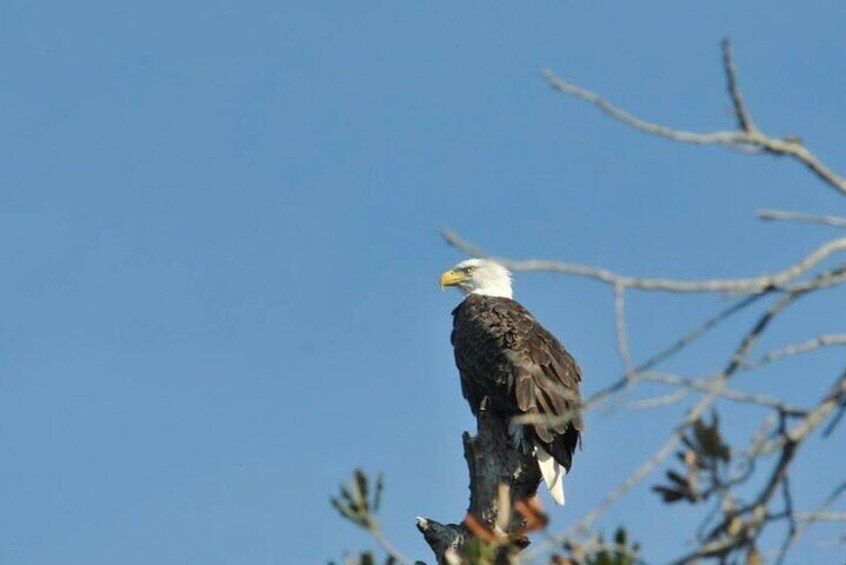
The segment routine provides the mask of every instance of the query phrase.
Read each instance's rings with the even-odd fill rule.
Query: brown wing
[[[552,443],[555,436],[566,433],[570,427],[579,432],[584,428],[579,409],[580,398],[579,387],[581,372],[576,362],[555,337],[539,324],[521,307],[521,315],[528,319],[525,323],[520,324],[516,342],[509,357],[514,366],[515,376],[514,396],[519,412],[550,416],[550,424],[538,423],[533,426],[536,434],[544,443]]]
[[[477,414],[479,403],[485,398],[489,399],[493,408],[511,416],[522,414],[534,414],[550,416],[554,420],[549,424],[541,422],[530,427],[535,436],[555,459],[569,469],[573,452],[578,442],[583,425],[579,410],[579,394],[580,370],[574,359],[552,335],[535,320],[527,310],[513,300],[504,298],[469,296],[454,312],[454,327],[452,338],[457,363],[462,379],[462,389],[473,410]]]
[[[555,460],[569,470],[571,466],[573,453],[580,440],[580,435],[583,425],[579,409],[580,403],[579,385],[581,378],[581,372],[576,362],[556,338],[537,322],[527,310],[514,301],[500,305],[497,310],[500,316],[508,320],[506,324],[510,329],[512,343],[505,353],[514,385],[509,398],[513,401],[512,414],[532,414],[549,418],[526,427],[532,431],[535,438]]]

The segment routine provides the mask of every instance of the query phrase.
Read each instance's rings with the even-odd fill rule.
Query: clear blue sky
[[[450,310],[459,297],[437,290],[437,274],[462,257],[440,241],[436,230],[449,226],[495,254],[557,258],[603,265],[625,273],[692,277],[752,274],[786,265],[831,234],[821,228],[757,223],[751,212],[759,206],[844,214],[844,201],[793,163],[673,144],[624,129],[586,106],[551,91],[538,77],[545,66],[651,119],[699,131],[732,126],[719,63],[718,41],[732,36],[752,117],[774,135],[799,133],[823,159],[846,171],[843,138],[846,4],[835,0],[720,2],[315,2],[62,2],[9,0],[0,7],[0,306],[0,562],[11,564],[316,564],[370,543],[329,508],[328,497],[355,466],[386,473],[385,532],[409,557],[431,559],[413,523],[415,515],[458,521],[466,505],[466,475],[459,435],[473,424],[459,389],[448,339]],[[610,295],[596,284],[543,275],[519,275],[516,296],[565,342],[584,366],[586,392],[595,391],[621,373],[614,349]],[[585,444],[568,483],[568,507],[553,512],[553,525],[562,528],[585,511],[664,439],[665,428],[688,404],[659,413],[591,413]],[[634,355],[640,360],[717,306],[720,300],[640,297],[630,307]],[[661,507],[653,495],[635,493],[600,525],[628,523],[651,557],[662,560],[679,551],[694,514],[679,507],[661,529],[649,518]],[[804,305],[772,330],[762,349],[843,329],[843,292]],[[815,399],[842,362],[842,350],[773,368],[768,390]],[[794,480],[803,509],[823,496],[824,469],[846,469],[842,430],[825,444],[816,441]],[[752,320],[747,315],[725,337],[714,337],[666,368],[698,376],[719,367],[730,343]]]

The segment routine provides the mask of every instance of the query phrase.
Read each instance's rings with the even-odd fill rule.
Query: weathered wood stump
[[[530,499],[535,496],[542,476],[533,455],[516,450],[510,443],[505,419],[490,412],[482,410],[477,419],[477,433],[475,438],[465,431],[463,435],[464,455],[468,465],[470,498],[467,513],[475,517],[477,521],[490,531],[502,534],[518,534],[525,525],[525,518],[515,510],[515,502]],[[465,542],[474,536],[464,523],[458,524],[443,524],[427,518],[418,518],[417,526],[432,549],[440,565],[450,565],[449,556],[450,550],[461,557]],[[507,485],[510,500],[508,521],[504,533],[497,525],[499,514],[499,484]],[[515,551],[529,544],[525,538],[512,544],[511,550]]]

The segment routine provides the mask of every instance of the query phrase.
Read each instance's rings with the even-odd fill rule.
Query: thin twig
[[[820,548],[832,548],[841,545],[846,544],[846,532],[845,532],[834,538],[820,543]]]
[[[639,410],[652,409],[671,405],[679,402],[690,395],[694,389],[683,387],[673,392],[659,396],[635,400],[625,403],[626,408],[634,410]]]
[[[785,515],[788,521],[788,531],[783,542],[776,560],[777,565],[781,565],[783,563],[787,553],[799,533],[798,516],[795,514],[792,493],[789,483],[789,478],[786,473],[782,482],[782,489],[785,506]]]
[[[768,515],[766,510],[774,494],[780,485],[784,489],[790,489],[787,483],[787,470],[802,443],[826,417],[835,405],[846,398],[846,369],[814,410],[809,410],[792,428],[787,425],[786,414],[780,413],[780,425],[777,440],[772,440],[774,447],[781,450],[780,457],[768,479],[765,486],[754,501],[735,512],[729,513],[708,535],[709,542],[702,545],[692,552],[675,561],[675,564],[691,563],[704,558],[713,557],[724,557],[747,542],[752,541],[761,533],[763,524],[770,520],[787,519],[790,524],[789,535],[779,550],[778,562],[782,561],[788,550],[801,533],[794,517],[792,499],[789,490],[785,492],[785,511],[776,515]],[[729,532],[732,522],[746,516],[742,532]],[[840,493],[838,488],[829,498],[827,504]],[[760,455],[766,452],[760,449],[756,455]],[[725,536],[728,531],[731,535]]]
[[[559,78],[550,70],[543,70],[542,76],[552,88],[560,92],[571,95],[593,105],[611,117],[645,133],[681,142],[702,145],[720,145],[728,148],[739,149],[737,145],[742,142],[744,135],[733,131],[720,131],[708,133],[698,133],[674,129],[641,119],[616,106],[590,90],[566,82]],[[749,147],[746,151],[755,152],[761,152],[760,148]]]
[[[625,287],[618,285],[614,285],[614,307],[617,349],[623,365],[626,379],[630,384],[634,382],[636,375],[628,343],[625,318]]]
[[[635,374],[651,369],[679,352],[698,338],[714,328],[727,319],[748,307],[768,294],[764,292],[743,298],[730,306],[718,312],[713,316],[693,328],[671,344],[635,367]],[[584,402],[583,406],[585,410],[595,407],[615,393],[625,387],[627,382],[626,375],[595,393]]]
[[[815,215],[803,213],[786,211],[763,209],[758,209],[755,213],[760,219],[768,221],[778,220],[817,224],[846,228],[846,217],[831,215]]]
[[[763,365],[792,356],[809,352],[823,347],[835,345],[846,345],[846,334],[825,334],[806,341],[789,345],[769,352],[764,355],[757,361],[747,366],[746,369],[756,369]]]
[[[738,82],[736,68],[733,60],[731,44],[728,39],[724,39],[721,43],[724,70],[726,75],[727,88],[732,102],[739,129],[744,132],[752,132],[757,130],[750,117],[743,101]]]
[[[732,552],[745,546],[754,547],[754,541],[760,534],[766,522],[777,519],[767,513],[767,507],[780,486],[784,488],[789,466],[793,461],[802,439],[793,440],[789,439],[783,444],[780,456],[764,486],[755,500],[739,509],[727,512],[724,518],[707,536],[708,542],[701,545],[695,550],[672,562],[675,565],[679,565],[698,562],[702,559],[714,557],[723,560]],[[789,491],[785,494],[786,498],[787,511],[776,517],[792,519],[792,498]],[[786,419],[784,415],[780,413],[780,435],[787,438]],[[740,525],[735,529],[734,524]]]
[[[814,515],[822,513],[844,492],[846,492],[846,481],[834,489],[817,507],[813,512],[807,513],[797,513],[795,516],[797,520],[804,523],[799,523],[795,529],[782,546],[777,557],[777,563],[783,562],[789,549],[793,546],[813,522],[813,520],[807,520],[803,518],[807,515]]]
[[[798,520],[809,522],[826,521],[846,521],[846,512],[827,512],[818,511],[812,512],[798,513],[796,516]]]
[[[793,416],[802,415],[806,412],[774,397],[765,395],[745,392],[724,387],[719,387],[714,384],[712,379],[702,379],[698,380],[685,378],[680,376],[665,373],[643,372],[637,376],[642,380],[664,383],[669,385],[682,387],[682,390],[704,392],[711,392],[716,390],[720,397],[737,402],[758,405],[779,410]]]
[[[744,297],[728,307],[718,312],[713,316],[689,331],[669,346],[655,355],[646,360],[637,367],[638,372],[647,370],[652,368],[680,351],[685,347],[704,334],[732,316],[747,308],[768,294],[767,290],[764,292]]]
[[[831,435],[846,413],[846,398],[841,403],[837,413],[835,415],[831,420],[822,433],[822,437],[826,438]]]
[[[791,429],[785,434],[765,442],[753,452],[751,456],[758,456],[773,452],[780,448],[787,442],[802,439],[817,427],[842,403],[846,400],[846,369],[832,386],[825,398],[813,409],[808,411],[806,415]]]

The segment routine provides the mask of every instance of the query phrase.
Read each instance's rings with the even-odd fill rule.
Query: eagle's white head
[[[440,276],[440,284],[441,288],[452,286],[458,287],[466,296],[472,294],[496,297],[512,298],[511,274],[505,267],[493,260],[480,258],[464,260]]]

